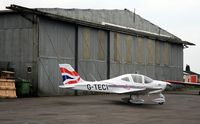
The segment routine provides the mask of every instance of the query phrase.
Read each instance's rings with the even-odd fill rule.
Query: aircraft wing
[[[148,87],[144,90],[143,90],[132,92],[132,94],[140,95],[151,94],[158,93],[162,91],[162,88],[161,87],[149,88]]]
[[[140,94],[138,95],[143,94],[150,94],[148,93],[153,94],[155,92],[156,93],[161,91],[163,89],[158,87],[159,88],[148,88],[144,87],[146,88],[133,89],[125,90],[115,91],[115,93],[124,94],[125,93],[138,94],[136,95]]]
[[[147,88],[143,88],[141,89],[133,89],[125,90],[127,89],[123,90],[119,90],[113,92],[115,93],[120,93],[118,94],[128,93],[139,92],[147,90],[145,89]]]
[[[200,87],[200,83],[187,82],[175,81],[170,80],[166,80],[166,82],[168,82],[172,84],[178,84],[188,86],[195,86]]]

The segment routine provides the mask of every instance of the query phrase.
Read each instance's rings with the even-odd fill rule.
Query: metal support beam
[[[77,73],[78,71],[78,25],[75,25],[75,69]]]
[[[107,79],[111,78],[110,77],[110,31],[107,31]]]
[[[79,25],[75,24],[75,69],[77,73],[78,71],[78,26]],[[79,91],[75,90],[75,95],[78,96],[78,92]]]

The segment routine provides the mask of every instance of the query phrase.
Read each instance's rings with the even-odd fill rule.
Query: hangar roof
[[[82,25],[90,27],[99,28],[106,30],[108,30],[122,33],[134,35],[141,37],[146,37],[152,39],[168,42],[178,44],[183,44],[184,46],[189,45],[196,45],[192,43],[187,41],[184,41],[172,34],[157,26],[138,15],[126,9],[124,10],[107,10],[101,9],[103,10],[81,9],[71,9],[49,8],[37,8],[33,9],[20,6],[13,4],[6,8],[13,10],[15,12],[23,14],[30,13],[35,14],[40,16],[44,16],[49,18],[68,22],[73,24]],[[1,12],[5,12],[6,11],[1,11]]]

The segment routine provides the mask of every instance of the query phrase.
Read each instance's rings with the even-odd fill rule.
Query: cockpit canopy
[[[135,83],[143,83],[147,84],[153,82],[153,79],[150,78],[146,76],[137,74],[131,74],[131,76],[127,76],[120,79],[127,82],[129,82],[133,81]]]
[[[153,82],[153,79],[150,78],[146,76],[144,76],[144,83],[147,83],[145,84]]]

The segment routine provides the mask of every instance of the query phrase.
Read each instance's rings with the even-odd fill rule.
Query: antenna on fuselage
[[[135,71],[135,74],[140,74],[139,71]]]

